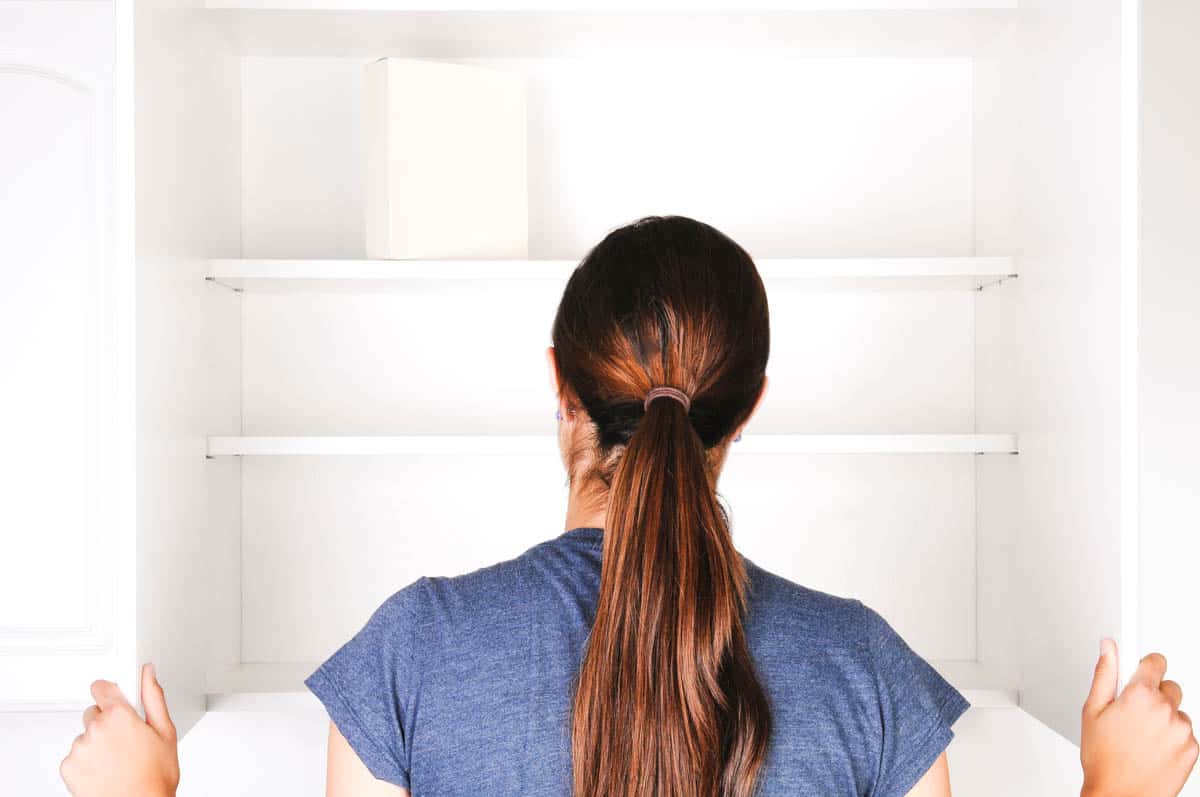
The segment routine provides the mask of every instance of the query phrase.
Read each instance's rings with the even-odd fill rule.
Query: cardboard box
[[[442,258],[528,258],[528,225],[525,75],[517,73],[420,59],[384,58],[367,65],[366,130],[366,256],[384,259]]]

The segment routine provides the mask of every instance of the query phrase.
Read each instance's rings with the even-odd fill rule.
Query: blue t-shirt
[[[592,623],[598,594],[603,530],[581,526],[535,546],[515,558],[456,577],[422,577],[386,599],[361,630],[305,680],[346,739],[376,778],[410,789],[414,797],[485,794],[560,797],[571,794],[570,715],[573,685]],[[808,589],[765,570],[743,557],[749,576],[748,608],[744,627],[753,662],[770,704],[773,727],[757,793],[763,797],[860,795],[902,797],[926,771],[953,738],[950,727],[969,705],[963,696],[909,648],[878,613],[859,602]]]

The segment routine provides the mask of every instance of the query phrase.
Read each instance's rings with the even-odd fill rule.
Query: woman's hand
[[[83,713],[84,733],[76,738],[69,753],[60,766],[60,773],[73,797],[173,797],[179,781],[176,732],[169,715],[163,691],[155,676],[153,665],[146,664],[141,670],[141,697],[146,716],[144,721],[114,683],[102,680],[92,683],[91,693],[96,702]]]
[[[1174,797],[1180,792],[1200,753],[1189,716],[1178,710],[1183,691],[1176,682],[1165,680],[1166,660],[1161,654],[1152,653],[1145,657],[1121,694],[1117,698],[1118,668],[1115,642],[1106,639],[1102,644],[1102,654],[1096,668],[1092,689],[1083,707],[1081,753],[1084,775],[1082,797]]]

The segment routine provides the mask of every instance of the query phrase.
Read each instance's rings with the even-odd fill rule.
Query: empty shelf
[[[485,455],[558,454],[554,435],[405,435],[401,436],[215,436],[207,438],[208,457],[241,455],[250,456],[421,455]],[[754,454],[951,454],[1017,453],[1017,440],[1014,434],[928,434],[906,435],[858,434],[843,435],[818,434],[747,434],[739,444],[739,452]]]
[[[871,434],[761,434],[746,435],[740,443],[740,451],[756,454],[862,454],[885,453],[1017,453],[1016,434],[927,434],[905,435]]]
[[[521,4],[452,2],[445,0],[418,2],[411,0],[206,0],[205,6],[210,9],[336,10],[357,11],[365,10],[386,11],[443,12],[478,11],[501,12],[532,12],[537,11],[568,12],[593,11],[597,6],[593,3],[574,4],[548,1]],[[775,10],[792,12],[926,10],[968,10],[1015,9],[1019,7],[1019,0],[775,0],[754,6],[758,10]],[[608,11],[666,12],[679,9],[677,3],[647,2],[623,2],[605,6]],[[693,5],[688,11],[738,11],[736,4],[707,2]]]
[[[334,289],[368,289],[374,283],[420,280],[455,282],[486,280],[540,280],[565,283],[578,262],[573,260],[415,260],[217,259],[209,261],[208,280],[239,290]],[[760,273],[767,283],[793,283],[798,286],[839,286],[977,289],[1016,276],[1016,263],[1011,257],[964,257],[960,258],[817,258],[763,259],[756,262]]]
[[[707,56],[807,53],[836,56],[964,57],[979,53],[1011,27],[1019,10],[1018,0],[776,0],[749,12],[735,3],[708,3],[682,8],[676,3],[617,2],[599,9],[595,5],[543,2],[517,8],[514,4],[415,3],[402,0],[207,0],[206,6],[213,20],[231,26],[233,46],[239,54],[263,56],[294,55],[377,58],[382,52],[417,53],[421,57],[549,57],[622,53],[702,53]]]
[[[320,703],[304,688],[303,681],[316,667],[318,663],[296,663],[244,664],[210,679],[208,701],[209,710],[259,710],[320,709]],[[931,664],[966,697],[974,708],[1010,707],[1019,705],[1019,692],[1013,684],[998,677],[978,662],[931,660]]]

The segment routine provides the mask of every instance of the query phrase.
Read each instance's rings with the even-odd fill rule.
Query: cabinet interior
[[[200,679],[212,709],[264,694],[299,694],[302,676],[356,631],[385,597],[421,575],[454,575],[510,557],[564,530],[565,477],[549,439],[556,425],[545,359],[552,317],[569,267],[609,230],[643,215],[677,213],[711,223],[742,244],[764,268],[773,318],[768,395],[720,477],[738,548],[754,562],[801,583],[871,604],[978,704],[1019,704],[1066,736],[1075,735],[1077,696],[1054,691],[1088,669],[1073,651],[1117,605],[1115,504],[1093,496],[1117,483],[1107,459],[1118,366],[1104,358],[1117,349],[1116,139],[1101,131],[1117,108],[1095,85],[1116,69],[1112,47],[1065,62],[1106,33],[1103,19],[1072,24],[1004,2],[832,12],[679,15],[437,12],[260,7],[221,2],[195,11],[206,33],[171,55],[155,43],[140,44],[139,59],[165,65],[138,89],[148,173],[139,177],[139,243],[142,281],[170,303],[148,311],[148,323],[182,318],[182,339],[147,344],[164,355],[151,374],[213,456],[166,463],[147,482],[182,482],[149,509],[167,523],[186,505],[198,540],[162,542],[173,557],[201,564],[194,615],[207,643]],[[404,263],[363,260],[363,66],[380,55],[444,59],[518,72],[528,77],[529,246],[531,263]],[[457,453],[301,454],[307,438],[430,435],[466,440]],[[1081,587],[1060,572],[1080,555],[1098,582]],[[265,454],[228,456],[240,438],[267,438]],[[919,436],[940,453],[908,453],[894,436]],[[827,435],[827,454],[783,439]],[[1010,435],[976,454],[972,435]],[[270,447],[271,438],[300,439],[299,448]],[[184,110],[177,82],[196,87]],[[1083,537],[1102,541],[1078,553]]]

